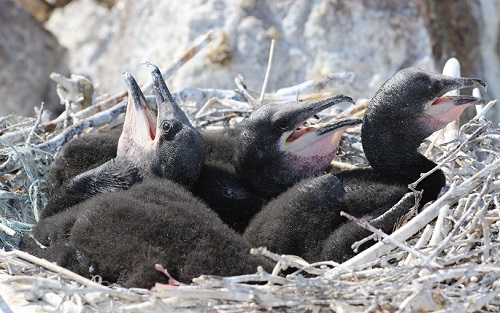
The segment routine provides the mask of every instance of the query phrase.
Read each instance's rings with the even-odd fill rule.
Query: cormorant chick
[[[98,275],[108,282],[121,284],[126,287],[136,287],[151,288],[157,283],[165,283],[166,276],[155,270],[155,264],[162,264],[174,278],[186,283],[202,274],[223,275],[233,275],[255,273],[258,266],[262,265],[268,270],[272,269],[270,262],[262,257],[250,255],[250,246],[237,233],[222,222],[215,213],[182,186],[166,179],[149,178],[127,190],[97,195],[67,210],[39,222],[44,226],[35,229],[33,234],[47,249],[37,251],[37,255],[55,262],[84,276]],[[78,211],[78,215],[73,214],[72,210]]]
[[[264,198],[248,190],[240,181],[236,174],[232,164],[221,162],[213,161],[211,162],[205,162],[202,168],[199,179],[193,188],[193,194],[204,201],[228,226],[240,233],[242,233],[252,218],[260,209],[266,201]]]
[[[407,186],[419,179],[421,174],[431,170],[437,165],[418,152],[418,148],[425,138],[458,118],[466,107],[484,103],[483,99],[465,95],[455,96],[444,95],[449,91],[471,87],[487,86],[481,79],[453,77],[423,71],[416,68],[408,68],[398,72],[381,87],[371,101],[365,114],[362,130],[362,142],[364,151],[372,169],[358,170],[337,175],[348,191],[345,200],[347,212],[358,217],[362,214],[378,228],[387,233],[392,233],[398,220],[414,206],[421,208],[430,201],[435,200],[446,183],[445,176],[441,170],[437,170],[419,183],[415,189],[422,192],[420,200],[411,197],[400,200],[410,190]],[[350,245],[372,233],[353,222],[349,222],[335,230],[325,242],[321,258],[345,261],[354,255]],[[383,188],[385,193],[393,189],[384,202],[379,200]],[[367,212],[359,209],[370,205],[373,209]],[[396,211],[385,212],[397,203]],[[366,192],[370,185],[376,187]],[[342,238],[351,238],[350,243]],[[368,248],[366,244],[361,249]]]
[[[239,131],[234,129],[219,131],[205,131],[201,132],[205,145],[205,158],[199,178],[192,190],[193,194],[202,200],[231,228],[240,233],[242,233],[251,219],[262,206],[265,200],[260,196],[249,191],[241,182],[235,172],[233,162],[234,151],[236,148]]]
[[[66,182],[62,187],[53,194],[41,215],[43,219],[98,194],[126,189],[148,177],[165,177],[186,186],[192,186],[198,177],[203,162],[203,141],[199,133],[191,124],[183,112],[173,99],[158,69],[148,62],[149,66],[154,68],[152,73],[156,100],[158,109],[157,119],[147,105],[145,98],[133,77],[125,72],[124,77],[129,89],[129,99],[122,133],[119,139],[116,158],[109,161],[94,169],[83,173]]]
[[[185,282],[201,274],[230,275],[254,272],[258,265],[265,265],[269,270],[269,262],[260,257],[249,255],[250,246],[238,235],[220,220],[217,215],[180,185],[167,177],[178,177],[174,172],[159,178],[152,175],[145,177],[143,181],[126,190],[98,194],[66,210],[45,218],[35,228],[32,235],[48,248],[40,249],[30,241],[24,246],[31,249],[34,254],[57,262],[61,265],[84,275],[99,275],[110,282],[117,282],[129,287],[152,287],[155,283],[164,281],[165,277],[154,268],[157,263],[167,268],[171,274]],[[177,169],[183,166],[190,167],[186,162],[201,164],[202,152],[178,158],[175,154],[182,151],[174,149],[174,155],[166,155],[167,168]],[[161,83],[158,68],[153,68],[156,95],[167,87]],[[166,105],[168,100],[161,92],[158,105]],[[189,136],[180,139],[190,141]]]
[[[336,152],[342,134],[347,127],[361,123],[361,119],[353,118],[307,128],[298,128],[304,121],[321,110],[340,102],[353,100],[344,96],[338,96],[319,101],[274,105],[270,104],[260,108],[253,112],[239,135],[237,130],[226,132],[202,132],[206,144],[205,161],[199,178],[192,192],[207,203],[228,226],[242,233],[251,219],[269,199],[270,195],[278,194],[295,179],[304,178],[324,169]],[[272,179],[267,185],[279,180],[281,185],[272,185],[273,191],[259,188],[250,188],[267,179]],[[252,158],[256,150],[260,153],[258,158]],[[254,175],[248,175],[244,170],[252,170]],[[329,143],[328,147],[320,147],[323,142]],[[235,154],[233,163],[231,155]],[[296,130],[290,131],[290,126]],[[240,170],[237,174],[235,168]],[[286,123],[287,127],[281,128]]]
[[[330,125],[299,128],[308,118],[321,111],[338,103],[347,102],[355,103],[350,97],[339,95],[315,101],[286,103],[265,105],[253,111],[239,137],[238,147],[235,152],[234,163],[236,172],[241,179],[242,183],[253,192],[269,199],[278,195],[294,184],[302,179],[322,172],[332,160],[337,150],[343,128],[361,123],[361,119],[351,119],[337,122]]]

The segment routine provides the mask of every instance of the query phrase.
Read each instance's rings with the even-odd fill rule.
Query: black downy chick
[[[422,192],[420,201],[413,196],[403,198],[404,194],[411,191],[407,186],[420,178],[421,174],[431,170],[437,165],[418,152],[418,148],[425,138],[458,118],[466,107],[485,103],[483,99],[464,95],[456,96],[444,95],[449,91],[480,86],[486,89],[486,84],[480,79],[454,77],[422,71],[416,68],[408,68],[397,73],[382,86],[370,102],[364,120],[362,131],[363,149],[372,169],[358,170],[351,173],[347,172],[338,175],[351,197],[344,200],[347,205],[345,211],[357,217],[361,216],[357,211],[367,203],[376,203],[371,207],[376,209],[369,212],[361,211],[366,219],[375,227],[387,233],[392,233],[396,224],[415,204],[419,210],[427,203],[436,199],[446,183],[445,176],[441,170],[437,170],[419,183],[415,189]],[[325,242],[321,258],[345,261],[354,255],[351,244],[372,234],[352,221],[348,222],[333,232]],[[391,200],[380,203],[380,191],[386,192],[392,189],[396,189],[386,198]],[[376,187],[370,192],[363,191],[371,184]],[[348,244],[343,238],[352,238]],[[394,210],[386,211],[394,205]],[[365,199],[359,203],[360,196]],[[366,243],[361,249],[368,248]]]
[[[76,137],[72,139],[63,146],[50,166],[48,173],[48,184],[51,190],[61,187],[65,182],[82,173],[95,168],[103,164],[112,159],[116,158],[117,152],[118,142],[123,129],[122,125],[103,132],[95,132]],[[155,101],[154,96],[149,98],[149,95],[146,99],[150,105]]]
[[[355,103],[350,97],[338,95],[330,98],[313,101],[303,102],[283,103],[263,106],[253,112],[247,122],[239,137],[238,147],[235,152],[234,163],[236,172],[245,186],[253,192],[269,199],[275,197],[300,180],[320,173],[324,170],[335,156],[343,130],[349,126],[361,123],[360,119],[347,119],[323,126],[300,127],[305,120],[317,113],[338,103],[347,102]]]
[[[331,106],[345,101],[352,102],[350,98],[343,96],[335,96],[323,100],[298,103],[269,104],[254,111],[241,131],[233,130],[229,133],[223,132],[205,132],[203,136],[206,144],[206,159],[199,179],[193,190],[194,194],[202,199],[232,228],[242,233],[251,219],[269,199],[270,195],[277,195],[286,189],[294,180],[307,177],[324,169],[331,160],[336,152],[342,134],[347,127],[361,123],[361,119],[352,118],[306,128],[299,127],[311,116]],[[266,184],[274,190],[262,189],[259,184],[266,179],[274,180]],[[235,155],[234,162],[230,161],[232,151]],[[257,149],[259,158],[252,157]],[[330,144],[325,148],[320,145],[326,142]],[[252,170],[252,175],[247,175],[246,170]],[[275,181],[280,181],[280,185],[274,185]],[[235,168],[240,170],[237,174]]]
[[[35,237],[42,235],[53,236],[53,245],[39,252],[39,256],[53,261],[86,277],[98,275],[109,283],[118,283],[126,287],[152,288],[156,283],[167,283],[166,278],[164,274],[155,270],[155,264],[160,264],[177,280],[188,284],[193,278],[203,274],[220,275],[234,275],[255,273],[258,266],[264,266],[267,271],[272,269],[270,262],[262,257],[254,256],[249,253],[251,246],[238,234],[222,222],[214,212],[182,186],[169,180],[156,178],[146,180],[124,191],[98,195],[67,210],[42,221],[64,229],[65,233],[53,233],[53,227],[46,227],[34,233]],[[78,210],[78,216],[71,214],[71,210]]]
[[[240,233],[242,233],[252,218],[260,209],[266,200],[262,197],[248,190],[240,181],[234,170],[232,163],[226,163],[219,161],[214,161],[210,162],[205,162],[202,168],[199,179],[193,188],[193,194],[202,200],[230,227]]]
[[[194,195],[202,200],[230,227],[240,233],[244,230],[246,226],[255,213],[260,209],[264,202],[263,198],[249,191],[240,181],[235,172],[233,162],[233,157],[237,144],[237,140],[239,131],[235,129],[230,129],[221,131],[205,131],[201,132],[205,145],[205,160],[198,180],[192,190]]]
[[[304,179],[265,205],[262,209],[252,220],[244,232],[243,236],[252,246],[259,247],[263,246],[273,252],[281,254],[292,254],[302,257],[307,260],[321,252],[321,245],[317,244],[332,232],[332,226],[339,220],[339,211],[334,209],[345,192],[341,183],[337,177],[329,173],[316,177],[310,177]]]
[[[407,185],[419,179],[421,173],[425,173],[434,167],[435,163],[421,155],[417,150],[422,141],[431,134],[459,116],[465,107],[483,102],[483,100],[467,96],[451,97],[442,95],[451,90],[482,85],[486,85],[478,79],[454,78],[426,72],[413,68],[400,71],[385,83],[370,102],[362,125],[362,139],[363,147],[371,168],[340,172],[336,175],[338,180],[332,176],[314,178],[296,185],[264,207],[260,213],[253,219],[243,236],[253,245],[265,245],[271,250],[279,253],[300,255],[309,261],[327,260],[344,261],[353,255],[351,244],[371,234],[354,223],[346,223],[346,218],[340,216],[341,211],[376,222],[376,227],[390,233],[398,219],[415,204],[415,199],[411,197],[398,204],[398,209],[381,216],[396,204],[409,190]],[[423,190],[420,206],[436,198],[445,183],[445,178],[442,172],[438,170],[424,180],[417,186],[417,190]],[[331,197],[325,200],[319,196],[336,186],[335,182],[339,183],[346,192],[343,196],[337,198],[338,192],[332,191]],[[314,186],[307,189],[303,186]]]
[[[45,218],[70,207],[97,194],[127,189],[131,186],[149,177],[165,177],[188,187],[193,185],[197,179],[202,165],[203,155],[203,141],[199,133],[191,124],[183,112],[174,101],[168,89],[162,89],[155,85],[155,93],[158,109],[157,119],[148,106],[145,98],[133,77],[125,72],[124,77],[129,89],[129,99],[122,133],[118,142],[117,157],[92,170],[87,171],[69,180],[51,196],[46,208],[42,212],[41,217]],[[158,79],[154,79],[155,84],[159,84]]]
[[[203,142],[200,135],[192,126],[182,111],[173,100],[156,66],[148,64],[152,69],[158,112],[158,117],[155,117],[146,104],[145,98],[133,77],[125,72],[124,77],[129,89],[129,98],[124,127],[118,143],[118,157],[94,169],[78,175],[60,188],[59,193],[50,199],[48,207],[41,213],[44,218],[57,214],[96,194],[127,188],[134,183],[138,183],[144,178],[155,176],[169,178],[184,185],[192,185],[199,174],[203,158]],[[51,245],[59,229],[50,230],[50,223],[40,223],[34,227],[33,234],[48,232],[53,236],[35,236],[45,245]],[[71,209],[73,217],[61,217],[69,226],[63,228],[62,232],[72,225],[78,213]],[[191,154],[191,159],[185,158],[185,154]],[[172,166],[168,161],[175,162],[177,166]],[[135,158],[146,155],[148,159]],[[82,152],[81,146],[78,142],[78,150]],[[137,173],[147,174],[142,176]],[[187,176],[182,172],[188,172]]]

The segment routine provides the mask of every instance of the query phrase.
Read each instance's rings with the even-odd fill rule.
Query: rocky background
[[[0,116],[14,112],[25,115],[35,115],[34,107],[45,101],[47,107],[55,111],[63,110],[55,93],[55,84],[49,77],[50,72],[58,72],[67,76],[71,73],[84,75],[90,78],[101,92],[115,94],[126,89],[121,73],[128,70],[142,83],[147,82],[149,73],[140,63],[148,59],[164,68],[175,57],[180,55],[191,41],[208,29],[214,29],[214,41],[166,82],[175,91],[188,86],[209,88],[234,89],[234,76],[241,73],[250,89],[260,90],[265,73],[271,40],[276,39],[274,59],[268,90],[274,90],[337,72],[355,72],[355,79],[351,84],[334,87],[333,92],[347,94],[355,98],[370,98],[384,81],[401,68],[415,66],[428,70],[440,71],[447,58],[455,57],[462,63],[462,75],[483,78],[489,85],[488,91],[482,94],[488,101],[500,97],[500,0],[468,1],[412,0],[408,1],[326,0],[186,0],[180,1],[84,0],[1,0],[0,5],[0,95]],[[488,113],[489,119],[500,120],[500,111],[498,107]]]

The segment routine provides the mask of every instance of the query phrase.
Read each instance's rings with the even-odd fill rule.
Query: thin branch
[[[86,129],[90,127],[95,127],[110,122],[120,114],[126,111],[126,106],[127,104],[124,100],[123,102],[103,112],[94,115],[86,119],[82,120],[68,128],[61,133],[50,140],[44,143],[38,145],[38,148],[44,151],[53,151],[66,142],[74,136],[82,132]]]
[[[443,239],[439,243],[439,244],[433,252],[430,257],[433,258],[437,257],[438,253],[440,253],[447,245],[451,241],[453,237],[457,235],[460,228],[465,222],[466,220],[473,211],[477,209],[479,200],[486,194],[492,181],[492,175],[490,174],[487,178],[485,182],[481,191],[477,197],[476,200],[470,207],[461,217],[457,222],[454,227],[452,231]]]
[[[103,291],[111,291],[111,289],[81,276],[71,271],[57,265],[44,259],[39,258],[25,252],[17,250],[6,252],[0,250],[0,254],[2,254],[7,257],[12,256],[18,257],[22,259],[33,263],[43,267],[53,272],[67,277],[83,285],[96,288]]]
[[[316,93],[320,92],[329,91],[328,88],[333,85],[342,85],[352,83],[356,75],[352,72],[340,72],[338,73],[332,73],[328,75],[323,79],[315,80],[309,80],[294,86],[283,88],[278,89],[275,94],[282,96],[295,96],[298,94],[303,94]]]
[[[28,136],[27,141],[26,139],[26,144],[30,144],[33,137],[41,122],[44,110],[44,102],[42,102],[40,108],[39,113],[36,120],[34,125]]]
[[[223,123],[227,122],[236,116],[238,116],[235,114],[231,114],[233,115],[227,115],[220,117],[211,119],[207,121],[201,122],[197,125],[194,127],[197,129],[203,129],[211,125],[218,123],[225,122]]]
[[[245,83],[244,82],[243,78],[241,75],[237,75],[234,80],[235,83],[238,89],[243,95],[253,108],[254,108],[258,107],[256,105],[257,101],[250,93]]]
[[[421,235],[417,242],[414,246],[413,248],[415,249],[419,249],[425,246],[431,237],[433,231],[433,227],[431,225],[427,225]],[[408,254],[408,255],[404,262],[405,265],[409,265],[413,258],[413,254]]]
[[[495,100],[490,101],[485,107],[481,109],[473,119],[479,119],[483,117],[489,109],[491,109],[497,102],[496,98]],[[482,105],[480,106],[482,107]]]
[[[446,206],[443,206],[439,211],[435,226],[429,244],[431,246],[435,246],[439,244],[442,241],[445,234],[443,233],[444,227],[445,222],[450,211],[450,207]]]
[[[0,231],[2,231],[6,233],[8,235],[12,237],[13,236],[17,233],[12,229],[6,225],[0,222]]]
[[[273,39],[271,42],[267,67],[265,76],[260,96],[259,101],[259,106],[262,106],[267,86],[269,77],[271,72],[272,65],[274,53],[275,40]]]
[[[454,158],[456,158],[458,153],[464,148],[466,144],[475,139],[487,129],[491,126],[491,121],[482,125],[472,134],[453,150],[448,153],[433,169],[424,174],[420,176],[420,178],[411,184],[410,188],[415,189],[418,184],[427,177],[431,175],[445,164],[452,160]]]
[[[388,235],[381,230],[374,227],[369,223],[342,211],[341,215],[346,217],[362,227],[374,233],[383,238],[382,243],[389,243],[421,259],[425,262],[429,262],[429,265],[436,268],[441,268],[442,266],[437,263],[427,258],[429,257],[424,255],[418,251],[395,239],[395,238]]]

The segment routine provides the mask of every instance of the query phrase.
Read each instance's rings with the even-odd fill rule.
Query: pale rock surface
[[[34,106],[39,106],[43,100],[49,109],[56,109],[61,108],[55,89],[55,84],[49,78],[49,74],[54,71],[68,74],[66,63],[66,51],[59,44],[56,38],[44,28],[41,23],[14,2],[9,0],[0,1],[0,97],[1,101],[0,108],[0,116],[15,113],[27,116],[35,116]]]
[[[482,71],[482,76],[485,81],[488,82],[488,94],[491,98],[500,99],[500,13],[500,0],[491,0],[489,1],[480,1],[472,12],[473,12],[482,30],[479,40],[480,45],[478,50],[480,57],[480,67]],[[500,120],[500,107],[497,103],[495,110],[496,114],[494,117],[498,123]],[[492,113],[488,117],[493,118]]]
[[[359,98],[371,97],[384,81],[405,66],[417,66],[429,70],[435,70],[430,41],[423,21],[416,6],[411,2],[378,1],[368,4],[362,1],[324,1],[292,0],[272,1],[232,0],[139,1],[122,0],[109,10],[90,0],[76,0],[54,14],[46,25],[70,51],[70,67],[73,72],[91,76],[101,89],[111,93],[120,92],[126,88],[120,76],[123,71],[129,71],[143,84],[149,79],[149,72],[139,63],[148,60],[165,67],[174,57],[179,56],[191,41],[208,29],[215,29],[214,39],[210,46],[177,72],[168,82],[174,91],[188,86],[211,88],[234,88],[234,76],[242,73],[249,88],[259,91],[264,77],[271,39],[276,38],[274,63],[268,90],[274,90],[299,83],[312,78],[321,78],[333,72],[353,71],[357,77],[351,85],[334,87],[333,92],[346,94]]]
[[[47,76],[52,71],[68,74],[60,65],[67,63],[72,73],[89,76],[97,85],[98,91],[112,94],[126,90],[120,74],[128,70],[143,84],[149,80],[148,71],[139,63],[149,60],[165,68],[171,60],[180,55],[191,41],[208,29],[214,29],[214,39],[212,43],[167,81],[173,92],[187,87],[230,89],[235,87],[233,80],[237,74],[242,74],[248,87],[259,92],[264,76],[271,39],[276,39],[275,56],[268,91],[297,84],[312,78],[320,78],[333,72],[355,72],[356,78],[352,84],[331,87],[333,93],[344,93],[356,98],[370,98],[385,80],[403,67],[414,66],[438,72],[450,57],[456,57],[461,62],[463,75],[483,78],[490,87],[482,96],[488,100],[500,98],[500,19],[497,13],[500,9],[500,0],[482,1],[461,0],[450,2],[435,0],[394,1],[284,0],[277,1],[237,0],[134,1],[130,0],[112,0],[106,7],[99,0],[73,0],[62,9],[56,9],[45,25],[69,51],[67,61],[52,37],[45,46],[39,44],[50,34],[33,30],[19,36],[19,25],[30,30],[34,20],[23,22],[19,18],[6,27],[0,27],[0,32],[5,39],[0,45],[0,95],[3,101],[0,114],[5,115],[7,110],[16,110],[21,114],[32,115],[34,106],[45,100],[48,105],[57,106],[54,83]],[[496,121],[500,120],[499,108],[486,115]],[[12,1],[0,1],[2,15],[9,11],[2,8]],[[474,116],[473,107],[464,112],[467,117]],[[52,98],[40,94],[50,93]]]

